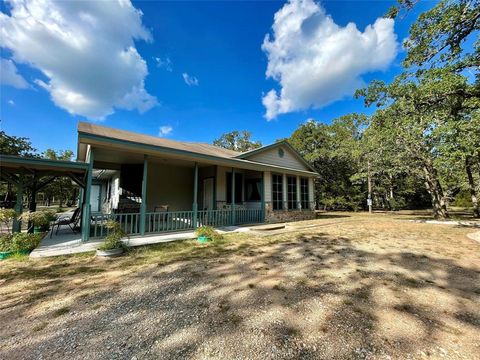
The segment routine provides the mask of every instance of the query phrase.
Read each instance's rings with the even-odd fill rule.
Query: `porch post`
[[[299,176],[297,176],[296,179],[296,189],[297,199],[296,197],[297,204],[297,208],[298,210],[302,210],[301,199],[301,181]]]
[[[235,170],[236,169],[232,168],[232,172],[231,191],[231,201],[232,221],[232,225],[235,225],[236,221],[235,196]]]
[[[193,228],[196,229],[197,227],[198,207],[197,201],[198,187],[198,163],[195,163],[194,172],[194,184],[193,201],[192,208],[193,214],[192,218],[193,224]]]
[[[90,233],[90,197],[92,182],[93,165],[94,159],[93,149],[94,148],[90,147],[90,151],[88,155],[88,166],[86,184],[84,192],[84,197],[82,215],[82,241],[86,241],[89,239]]]
[[[261,211],[262,209],[261,216],[262,222],[265,222],[265,172],[262,172],[261,185]]]
[[[17,185],[16,200],[15,209],[16,215],[16,219],[13,220],[12,233],[21,232],[21,221],[17,218],[22,214],[23,206],[23,184],[20,178],[19,181]]]
[[[146,154],[144,157],[143,175],[142,182],[142,188],[140,212],[140,223],[139,230],[141,235],[145,235],[146,219],[147,197],[147,189],[148,167],[148,159]]]

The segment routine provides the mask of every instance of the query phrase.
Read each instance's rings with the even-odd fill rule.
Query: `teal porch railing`
[[[90,235],[95,238],[99,237],[103,237],[108,235],[109,230],[105,227],[105,223],[109,220],[113,220],[118,222],[123,230],[129,235],[135,235],[140,233],[139,228],[140,213],[117,213],[109,214],[99,213],[95,213],[90,216],[91,218]]]
[[[263,211],[260,209],[236,209],[236,217],[235,215],[236,221],[236,225],[249,224],[260,223],[264,222],[264,218]]]
[[[146,213],[146,220],[145,233],[156,233],[177,231],[190,230],[194,230],[193,217],[193,211],[177,211],[173,212],[154,212]]]
[[[194,230],[194,211],[170,211],[168,212],[147,212],[145,218],[145,233],[150,234],[168,232]],[[106,221],[111,220],[117,221],[125,232],[129,235],[136,235],[140,234],[140,213],[117,213],[110,214],[98,213],[94,213],[91,217],[90,233],[92,238],[100,238],[108,235],[108,230],[105,226]],[[234,225],[233,222],[232,210],[225,209],[219,210],[201,210],[197,211],[197,226],[210,226],[217,227]],[[262,210],[258,209],[235,209],[235,225],[251,224],[264,222],[264,215]]]

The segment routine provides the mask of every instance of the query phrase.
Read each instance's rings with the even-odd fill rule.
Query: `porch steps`
[[[283,229],[287,226],[286,225],[285,223],[277,223],[275,224],[270,224],[255,226],[250,227],[251,230],[256,231],[270,231]]]

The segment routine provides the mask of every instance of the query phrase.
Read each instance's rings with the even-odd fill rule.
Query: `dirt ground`
[[[251,233],[229,235],[223,240],[205,245],[187,241],[134,250],[122,258],[109,261],[96,259],[92,254],[40,260],[9,260],[0,262],[0,359],[7,359],[379,359],[480,359],[480,244],[465,235],[480,230],[466,227],[409,222],[416,214],[324,214],[316,221],[296,223],[297,228],[275,234]]]

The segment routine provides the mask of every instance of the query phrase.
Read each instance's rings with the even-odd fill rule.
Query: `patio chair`
[[[62,225],[68,225],[73,232],[76,233],[75,228],[76,228],[81,217],[81,208],[76,208],[70,217],[66,216],[61,216],[53,223],[50,235],[50,239],[52,237],[55,227],[56,226],[57,226],[56,235],[58,234],[59,227]]]

